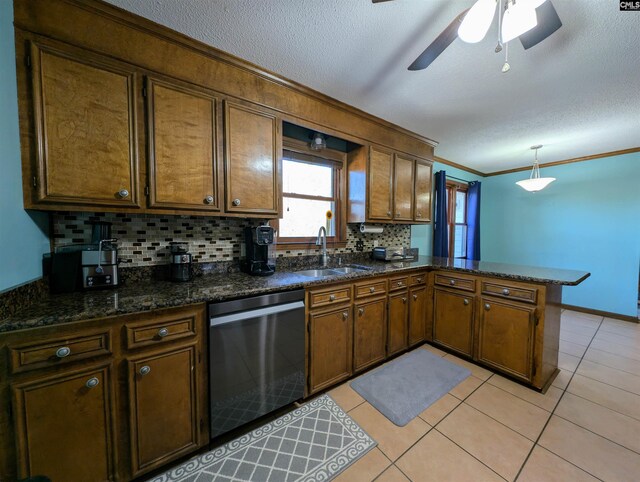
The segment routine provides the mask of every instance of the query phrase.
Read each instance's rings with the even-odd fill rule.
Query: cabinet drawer
[[[397,290],[404,289],[408,286],[409,282],[409,278],[408,276],[404,276],[402,277],[398,277],[390,278],[389,281],[389,291],[393,291]]]
[[[450,287],[451,288],[469,291],[475,291],[475,280],[473,279],[464,278],[451,275],[439,274],[435,274],[435,284],[437,285]]]
[[[63,364],[96,356],[110,355],[112,353],[111,346],[111,338],[109,330],[93,334],[74,337],[61,338],[10,348],[11,354],[11,373],[17,373],[34,369]]]
[[[524,287],[492,282],[486,281],[482,281],[482,293],[488,295],[496,296],[507,299],[510,299],[532,303],[536,303],[538,290],[534,287]]]
[[[330,288],[320,291],[314,291],[310,293],[310,308],[325,306],[333,304],[337,304],[343,302],[347,302],[351,300],[351,285],[344,285]]]
[[[196,321],[196,313],[192,315],[186,315],[178,318],[174,317],[156,318],[151,322],[145,321],[133,323],[129,323],[125,325],[126,337],[126,348],[129,349],[161,344],[175,340],[196,336],[197,332]]]
[[[416,273],[409,276],[409,282],[410,286],[418,285],[422,285],[425,284],[427,278],[427,274],[425,273]]]
[[[387,279],[377,279],[362,283],[355,284],[355,298],[357,299],[384,294],[386,294],[387,290]]]

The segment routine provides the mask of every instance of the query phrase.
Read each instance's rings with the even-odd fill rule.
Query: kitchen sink
[[[338,268],[334,268],[331,270],[344,274],[351,273],[355,272],[366,271],[366,269],[355,267],[340,267]]]
[[[314,269],[299,271],[296,272],[296,274],[309,277],[316,278],[320,278],[363,271],[367,271],[367,268],[359,267],[348,266],[346,267],[329,268],[321,269]]]

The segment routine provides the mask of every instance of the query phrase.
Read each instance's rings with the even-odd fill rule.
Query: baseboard
[[[638,323],[640,322],[637,318],[632,316],[609,312],[571,305],[563,304],[560,306],[564,309],[600,316],[618,319]]]

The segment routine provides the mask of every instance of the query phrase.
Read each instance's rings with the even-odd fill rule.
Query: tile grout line
[[[514,480],[517,481],[521,474],[535,447],[539,445],[539,441],[554,415],[556,410],[570,385],[575,375],[578,368],[584,357],[584,353],[573,372],[569,380],[559,399],[545,424],[520,468]],[[583,468],[578,466],[540,445],[541,447],[565,461],[594,477],[600,480],[600,479]],[[591,345],[598,331],[604,320],[604,317],[602,317],[595,332],[593,334],[585,353]]]

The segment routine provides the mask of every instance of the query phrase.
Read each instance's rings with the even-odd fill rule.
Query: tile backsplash
[[[169,263],[169,254],[168,245],[170,241],[188,242],[194,261],[200,263],[238,260],[240,255],[243,227],[260,225],[260,220],[235,218],[213,218],[190,216],[108,213],[54,212],[52,216],[53,242],[54,247],[75,243],[87,243],[91,241],[92,222],[112,222],[112,236],[118,239],[119,257],[131,267],[160,265]],[[347,245],[343,248],[334,249],[328,244],[329,254],[338,253],[353,253],[359,251],[370,252],[376,240],[380,246],[393,245],[410,246],[410,225],[384,225],[384,232],[380,234],[364,234],[359,232],[359,224],[349,224],[347,230]],[[320,253],[317,249],[279,251],[278,256],[299,256]]]

